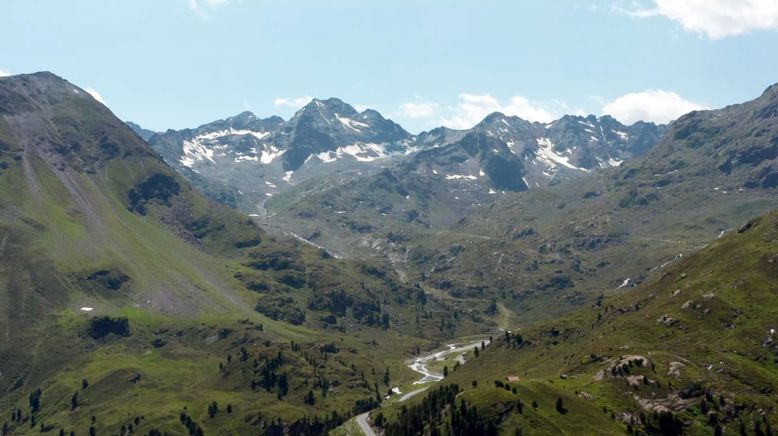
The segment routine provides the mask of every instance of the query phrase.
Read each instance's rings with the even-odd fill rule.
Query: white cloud
[[[10,72],[2,69],[0,69],[0,77],[4,77],[12,75],[11,74]]]
[[[670,91],[650,89],[642,92],[630,93],[619,97],[605,104],[602,113],[611,115],[622,123],[631,124],[637,121],[650,121],[658,123],[667,123],[691,111],[705,109],[702,105],[686,100],[676,93]]]
[[[555,119],[555,115],[541,105],[520,96],[513,96],[507,104],[503,104],[497,99],[488,94],[481,95],[471,94],[459,94],[459,104],[452,109],[453,114],[449,117],[443,117],[441,121],[445,127],[460,129],[471,128],[492,112],[501,112],[506,115],[517,116],[530,121],[550,122]]]
[[[229,0],[186,0],[190,10],[192,11],[204,19],[209,19],[208,11],[213,9],[220,5],[227,4]]]
[[[94,99],[103,104],[105,104],[105,101],[101,94],[96,90],[93,88],[89,87],[84,90],[91,95]]]
[[[309,96],[303,96],[299,97],[286,98],[280,97],[273,100],[274,106],[281,107],[286,107],[299,108],[309,103],[313,98]]]
[[[400,105],[400,115],[405,118],[413,119],[430,118],[436,115],[439,104],[432,102],[408,102]]]
[[[645,17],[662,16],[680,23],[685,31],[693,33],[703,34],[712,39],[718,39],[747,33],[758,30],[778,30],[778,1],[774,0],[653,0],[654,8],[625,10],[618,8],[614,9],[636,17]]]

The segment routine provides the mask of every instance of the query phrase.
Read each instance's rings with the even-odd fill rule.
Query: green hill
[[[0,78],[0,402],[4,433],[21,434],[63,430],[85,435],[92,426],[100,434],[155,433],[215,432],[316,434],[340,423],[343,418],[368,407],[389,388],[382,383],[388,367],[394,382],[414,378],[398,357],[455,333],[434,327],[441,320],[461,315],[457,333],[489,330],[467,306],[445,301],[427,301],[415,286],[404,282],[380,262],[345,262],[301,242],[273,239],[247,217],[205,198],[170,168],[133,131],[81,89],[49,72]]]
[[[778,208],[775,194],[778,165],[778,86],[772,86],[752,101],[715,110],[691,112],[672,123],[659,143],[641,157],[624,161],[620,166],[592,172],[589,176],[523,192],[494,195],[492,201],[455,210],[438,201],[442,195],[461,195],[458,191],[441,193],[441,185],[422,182],[403,169],[389,169],[370,178],[343,184],[311,183],[299,187],[300,200],[279,196],[268,202],[273,222],[343,254],[356,253],[384,258],[432,292],[460,299],[494,314],[493,321],[537,319],[572,310],[591,301],[597,295],[635,286],[645,280],[650,271],[694,251],[748,219]],[[493,300],[507,310],[494,311]]]
[[[454,370],[441,384],[457,384],[463,391],[449,408],[439,401],[420,418],[429,433],[435,424],[444,430],[451,419],[464,419],[452,410],[475,408],[465,414],[467,422],[480,422],[499,427],[502,434],[622,434],[626,431],[645,434],[770,434],[778,425],[778,300],[778,212],[753,220],[692,255],[651,276],[647,282],[626,294],[600,298],[591,307],[575,311],[568,316],[535,324],[520,325],[498,337],[475,357],[469,355],[467,364]],[[410,425],[419,412],[409,405],[404,410],[394,407],[380,412],[388,419],[387,434]],[[517,376],[519,381],[507,381],[508,376]]]

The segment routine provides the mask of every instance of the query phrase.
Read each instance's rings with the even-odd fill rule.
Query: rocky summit
[[[310,179],[319,179],[336,176],[339,182],[374,173],[391,165],[406,163],[403,171],[410,171],[411,176],[437,176],[440,184],[450,184],[454,190],[467,185],[472,192],[480,191],[480,197],[500,191],[521,191],[584,175],[594,170],[621,165],[624,160],[642,155],[657,142],[666,127],[642,122],[627,127],[608,116],[567,116],[548,124],[532,123],[517,117],[494,113],[470,130],[454,130],[443,127],[412,135],[374,110],[359,112],[339,99],[332,98],[325,100],[314,99],[287,121],[275,116],[263,120],[248,112],[191,129],[159,133],[148,138],[149,144],[163,156],[165,160],[214,198],[252,213],[263,213],[266,200]]]

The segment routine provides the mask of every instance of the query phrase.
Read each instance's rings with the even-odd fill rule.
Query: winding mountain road
[[[366,436],[377,436],[377,435],[370,425],[367,420],[369,412],[364,412],[366,413],[361,414],[356,417],[357,422],[360,428]]]
[[[407,361],[406,364],[410,369],[422,375],[421,378],[413,383],[414,385],[440,382],[444,377],[442,374],[430,369],[427,365],[432,362],[444,360],[445,357],[452,354],[458,354],[456,358],[462,365],[465,362],[463,354],[482,344],[488,344],[490,341],[486,339],[469,343],[465,345],[452,344],[448,344],[446,349],[439,351]],[[370,425],[368,421],[369,411],[357,416],[356,420],[361,430],[368,436],[376,436],[376,433]],[[406,393],[399,398],[398,402],[404,402],[415,396],[427,390],[430,386],[426,386]]]
[[[448,349],[440,351],[424,356],[416,358],[411,361],[407,365],[410,369],[421,374],[423,377],[412,384],[421,384],[433,382],[438,382],[443,379],[444,375],[428,368],[429,363],[436,361],[444,360],[445,356],[452,354],[459,354],[458,360],[463,361],[462,354],[473,349],[482,343],[488,344],[490,340],[486,339],[470,343],[470,344],[459,346],[456,344],[451,344],[447,345]]]

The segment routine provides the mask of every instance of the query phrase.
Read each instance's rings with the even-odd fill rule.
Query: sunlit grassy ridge
[[[677,263],[658,271],[644,284],[630,292],[598,300],[596,304],[551,321],[513,327],[513,332],[495,337],[495,342],[441,383],[455,383],[464,388],[462,398],[498,422],[506,435],[518,428],[526,434],[575,433],[619,434],[625,431],[712,434],[720,427],[727,433],[739,433],[741,424],[753,435],[757,424],[763,432],[778,425],[778,335],[778,303],[778,212],[757,219]],[[398,417],[397,407],[382,412],[390,417]],[[567,412],[561,414],[555,407],[559,398]],[[516,412],[515,400],[523,401],[523,413]],[[521,377],[519,382],[507,382],[508,375]],[[661,417],[671,412],[677,422]]]
[[[249,433],[282,431],[322,433],[359,409],[368,408],[390,388],[382,382],[388,367],[392,384],[410,382],[415,375],[403,365],[403,357],[453,335],[491,329],[477,318],[479,311],[441,301],[419,301],[419,290],[380,262],[341,261],[302,243],[271,238],[246,216],[204,198],[161,161],[134,133],[82,90],[49,73],[0,78],[0,344],[0,422],[13,434],[59,430],[118,434],[132,426],[140,434],[155,430],[176,434],[192,431]],[[453,320],[454,313],[463,319],[451,328],[437,328],[442,319]]]

